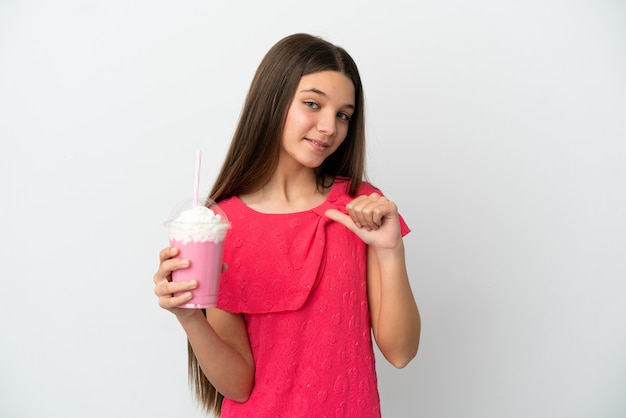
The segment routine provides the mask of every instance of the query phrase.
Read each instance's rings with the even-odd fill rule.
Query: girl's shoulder
[[[368,182],[362,182],[359,188],[358,195],[368,195],[374,193],[383,194],[381,190],[370,183]]]
[[[221,209],[237,207],[240,206],[240,202],[238,198],[236,196],[232,196],[226,198],[219,201],[218,204]]]
[[[358,189],[356,196],[367,195],[374,193],[383,194],[381,190],[367,181],[362,181]],[[338,186],[342,193],[348,194],[352,181],[351,179],[343,177],[335,177],[335,184]]]

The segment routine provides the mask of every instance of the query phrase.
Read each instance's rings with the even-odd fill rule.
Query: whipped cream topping
[[[176,219],[166,222],[170,239],[172,239],[186,244],[190,242],[207,242],[205,241],[219,242],[223,241],[230,224],[227,220],[223,219],[221,215],[217,214],[212,210],[204,206],[199,205],[192,209],[182,211]]]

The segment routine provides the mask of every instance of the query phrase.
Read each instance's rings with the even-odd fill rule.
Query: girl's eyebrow
[[[324,92],[314,87],[307,89],[300,90],[301,93],[311,92],[319,94],[327,97],[327,94]]]
[[[318,94],[327,98],[328,98],[328,95],[324,92],[314,87],[312,88],[300,90],[300,93],[308,93],[310,92]],[[353,109],[356,107],[352,104],[346,104],[345,107],[352,109]]]

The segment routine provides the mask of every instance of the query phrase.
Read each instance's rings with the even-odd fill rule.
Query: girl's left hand
[[[371,193],[373,194],[359,196],[347,204],[346,208],[349,214],[349,216],[335,209],[329,209],[324,213],[327,217],[343,225],[353,232],[367,244],[380,249],[393,249],[400,245],[402,241],[397,205],[378,193]]]

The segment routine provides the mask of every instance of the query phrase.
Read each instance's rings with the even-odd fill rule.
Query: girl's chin
[[[323,158],[302,158],[297,161],[303,166],[311,169],[315,169],[321,166],[325,159]]]
[[[322,164],[324,160],[320,160],[322,161],[311,161],[303,163],[302,165],[306,167],[311,169],[315,169],[319,168]]]
[[[316,155],[312,155],[309,153],[293,153],[291,154],[283,155],[284,157],[289,158],[295,163],[307,168],[313,169],[317,169],[322,165],[325,160],[327,156]]]

